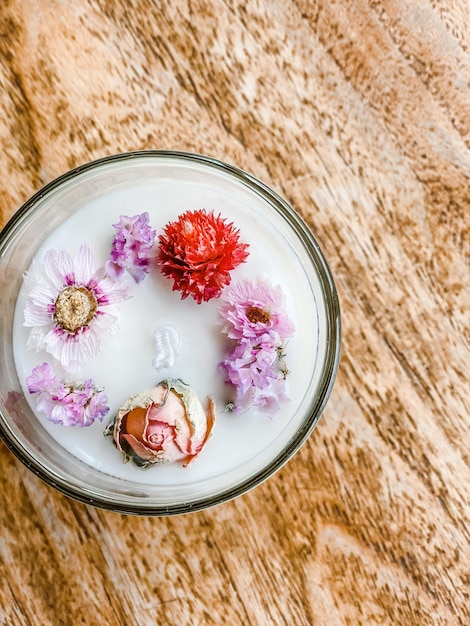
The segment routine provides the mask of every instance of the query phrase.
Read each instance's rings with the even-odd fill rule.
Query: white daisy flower
[[[31,328],[27,347],[39,350],[44,349],[54,357],[69,372],[77,371],[83,361],[91,359],[97,356],[101,348],[102,339],[115,333],[118,327],[119,303],[129,297],[128,289],[122,282],[108,276],[104,265],[95,271],[93,253],[87,244],[81,246],[73,258],[66,252],[52,249],[46,252],[42,265],[34,264],[32,274],[27,276],[27,280],[32,286],[27,298],[24,314],[25,318],[24,325]]]

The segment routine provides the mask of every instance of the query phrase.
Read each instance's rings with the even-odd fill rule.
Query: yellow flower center
[[[73,332],[87,325],[93,317],[97,308],[97,301],[93,293],[85,287],[70,286],[61,291],[55,302],[55,307],[54,318],[58,325],[69,332]]]
[[[254,324],[257,323],[261,323],[265,324],[269,323],[271,318],[269,313],[258,307],[252,306],[246,310],[246,316],[249,321]]]

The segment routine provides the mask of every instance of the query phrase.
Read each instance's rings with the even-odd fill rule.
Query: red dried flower
[[[198,304],[220,296],[223,287],[229,284],[231,280],[229,272],[246,260],[248,244],[239,243],[239,230],[220,216],[202,209],[183,213],[177,220],[166,225],[163,234],[159,236],[160,245],[158,259],[163,274],[174,281],[173,290],[180,290],[182,300],[191,295]]]

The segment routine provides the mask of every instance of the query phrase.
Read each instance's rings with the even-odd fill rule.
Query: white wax
[[[101,186],[97,184],[89,194],[78,178],[67,192],[74,204],[73,213],[43,241],[34,258],[40,261],[48,249],[65,250],[72,254],[85,242],[91,246],[98,266],[107,260],[115,230],[112,226],[122,214],[133,215],[147,211],[158,236],[167,222],[175,220],[184,211],[206,208],[220,214],[240,229],[240,241],[248,243],[250,255],[246,261],[231,273],[233,283],[242,278],[268,280],[283,287],[286,297],[286,310],[297,328],[286,349],[290,398],[272,420],[254,408],[240,416],[223,410],[233,391],[216,367],[224,357],[225,336],[220,331],[217,299],[199,305],[191,298],[181,300],[179,292],[172,291],[172,282],[155,269],[142,283],[132,286],[132,298],[122,304],[118,334],[104,341],[99,357],[84,364],[78,374],[67,375],[45,351],[37,353],[26,348],[29,329],[23,326],[26,291],[23,285],[17,300],[13,338],[16,369],[32,410],[54,440],[83,462],[107,474],[136,483],[203,488],[204,480],[223,488],[260,470],[282,451],[304,420],[319,377],[324,353],[325,315],[321,286],[308,254],[290,226],[262,197],[228,175],[201,171],[194,167],[164,168],[155,174],[152,164],[142,162],[133,168],[127,163],[110,166]],[[128,397],[153,385],[167,377],[181,378],[192,387],[205,405],[208,395],[215,399],[217,411],[216,422],[212,437],[200,457],[188,469],[176,464],[142,470],[130,463],[126,464],[110,439],[103,436],[104,428]],[[28,393],[24,382],[34,367],[46,360],[63,380],[83,380],[91,378],[106,391],[111,410],[102,423],[96,422],[89,428],[69,428],[54,424],[35,410],[36,398]],[[156,328],[170,324],[181,333],[181,350],[172,367],[156,372],[152,365],[155,355],[153,336]],[[130,167],[132,176],[125,175]]]

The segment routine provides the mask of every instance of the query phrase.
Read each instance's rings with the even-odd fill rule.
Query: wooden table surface
[[[0,625],[253,625],[470,624],[469,234],[470,216],[470,8],[468,0],[177,0],[2,0],[0,11],[0,212],[2,225],[37,189],[72,167],[106,155],[138,149],[175,149],[207,154],[244,168],[283,195],[308,222],[331,266],[340,296],[343,328],[342,358],[335,387],[319,425],[297,455],[270,480],[239,499],[202,512],[170,518],[133,517],[102,511],[71,500],[44,484],[0,444]]]

